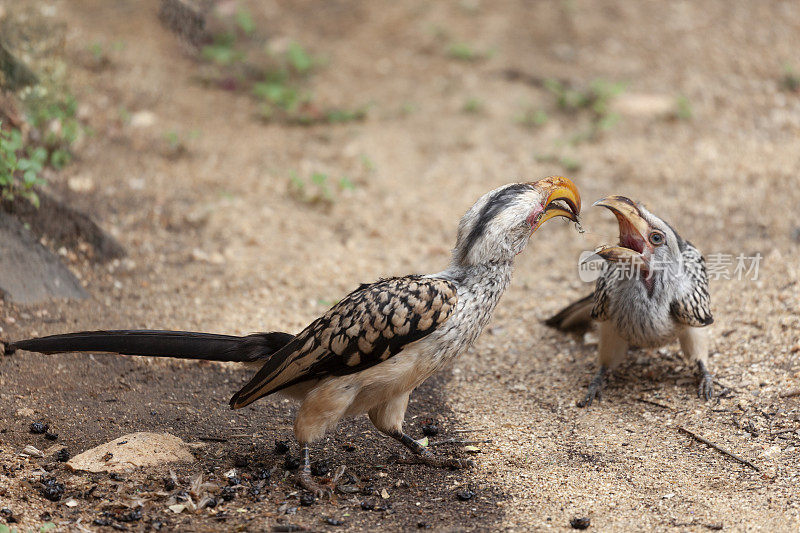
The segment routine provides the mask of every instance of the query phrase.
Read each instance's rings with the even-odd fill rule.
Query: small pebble
[[[371,500],[363,500],[360,505],[362,510],[370,511],[375,509],[375,502]]]
[[[439,425],[437,420],[430,418],[422,420],[421,427],[424,436],[434,436],[438,435],[439,431]]]
[[[284,465],[285,469],[290,471],[297,470],[300,466],[300,460],[291,456],[287,456],[285,460]]]
[[[236,495],[236,490],[232,487],[223,487],[221,491],[221,498],[225,501],[230,501],[234,499]]]
[[[255,478],[259,480],[269,480],[271,476],[270,471],[266,468],[261,468],[257,469],[254,475]]]
[[[164,489],[169,492],[174,490],[176,487],[176,485],[174,481],[171,476],[167,476],[163,478]]]
[[[132,522],[140,520],[142,517],[142,512],[140,508],[138,508],[126,513],[117,516],[117,520],[120,522]]]
[[[58,439],[58,434],[52,433],[48,431],[48,432],[45,433],[45,438],[48,440],[54,441]]]
[[[339,526],[343,525],[343,521],[333,518],[328,517],[324,519],[324,522],[329,525],[335,526]]]
[[[0,510],[0,515],[4,518],[7,523],[16,523],[17,521],[16,517],[14,517],[13,512],[8,508],[3,508],[1,509]]]
[[[315,461],[311,466],[311,472],[313,476],[320,477],[327,475],[330,471],[330,468],[327,462],[323,460]]]
[[[314,504],[316,500],[315,496],[309,492],[305,492],[300,495],[300,502],[302,506],[310,506]]]
[[[590,527],[590,519],[587,517],[576,517],[570,520],[570,526],[574,529],[580,530],[584,530]]]
[[[284,454],[288,452],[290,448],[288,442],[283,440],[276,440],[275,445],[274,452],[280,455]]]
[[[62,448],[55,453],[55,457],[56,461],[61,462],[65,462],[69,461],[70,457],[70,455],[66,448]]]
[[[63,484],[57,482],[55,478],[42,479],[39,490],[40,494],[48,500],[56,502],[60,500],[63,495],[65,488]]]
[[[227,478],[230,486],[234,486],[241,485],[241,478],[238,478],[240,477],[234,475]]]
[[[342,445],[342,448],[347,452],[353,452],[356,450],[356,446],[354,444],[350,443],[346,443]]]
[[[249,466],[249,459],[245,456],[238,455],[234,457],[234,466],[238,468],[244,468]]]
[[[430,529],[431,527],[432,526],[428,523],[423,521],[419,521],[416,525],[418,529]]]
[[[463,489],[456,492],[456,497],[461,501],[467,501],[471,500],[474,496],[474,492],[468,489]]]
[[[42,434],[46,433],[49,429],[49,425],[45,423],[41,422],[34,422],[30,424],[29,432],[33,434]]]

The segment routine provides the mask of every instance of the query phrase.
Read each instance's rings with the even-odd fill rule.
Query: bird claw
[[[712,399],[714,395],[713,376],[708,372],[704,372],[701,378],[697,393],[698,397],[699,397],[707,401]]]
[[[587,393],[583,399],[576,402],[576,406],[580,408],[589,407],[593,402],[596,398],[598,401],[602,400],[602,392],[601,387],[592,382],[589,387]]]
[[[299,486],[310,492],[318,499],[330,499],[333,494],[334,487],[321,485],[314,481],[310,473],[306,471],[302,471],[297,474],[296,480]]]

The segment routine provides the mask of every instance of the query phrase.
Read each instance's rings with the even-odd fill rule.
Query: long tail
[[[49,354],[67,352],[108,352],[120,354],[233,362],[250,362],[269,357],[294,338],[292,334],[280,332],[259,333],[246,336],[234,336],[194,332],[139,330],[116,330],[112,331],[91,331],[49,336],[24,340],[4,345],[7,356],[18,349]]]
[[[594,292],[587,296],[569,305],[550,318],[544,321],[545,325],[564,331],[579,329],[588,327],[591,323],[592,319],[591,314],[594,303]]]

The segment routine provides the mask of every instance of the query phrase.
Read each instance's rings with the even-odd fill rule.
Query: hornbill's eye
[[[665,237],[663,233],[659,231],[654,231],[649,234],[649,242],[655,246],[659,246],[665,243]]]

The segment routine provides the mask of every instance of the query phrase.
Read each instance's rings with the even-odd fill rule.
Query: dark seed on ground
[[[356,450],[356,446],[354,444],[348,443],[346,443],[342,445],[342,448],[347,452],[353,452]]]
[[[244,468],[249,466],[249,460],[247,457],[238,455],[234,457],[234,466],[238,468]]]
[[[266,468],[260,468],[255,472],[254,477],[259,480],[269,480],[271,476],[270,471]]]
[[[273,526],[272,531],[278,533],[288,533],[295,532],[308,531],[302,526],[291,524],[283,524],[281,525],[277,525]]]
[[[315,461],[311,466],[311,472],[313,476],[320,477],[327,475],[330,471],[330,468],[327,462],[323,460]]]
[[[475,496],[474,492],[468,489],[463,489],[456,492],[456,497],[461,501],[466,501],[470,500]]]
[[[116,519],[120,522],[132,522],[140,520],[142,517],[142,513],[141,509],[137,508],[127,513],[119,515]]]
[[[15,523],[18,521],[17,520],[14,516],[12,510],[8,508],[2,508],[1,510],[0,508],[0,513],[7,523]]]
[[[48,424],[41,422],[34,422],[30,424],[30,433],[37,434],[43,434],[47,432],[49,428]]]
[[[277,454],[284,454],[288,452],[290,448],[288,442],[283,440],[277,440],[275,441],[275,445],[274,452]]]
[[[298,469],[300,466],[300,460],[291,456],[287,456],[285,460],[284,465],[285,469],[292,471]]]
[[[375,509],[375,502],[371,500],[363,500],[360,505],[362,510],[365,510],[370,511]]]
[[[223,487],[221,491],[221,495],[222,499],[226,501],[230,501],[234,499],[236,496],[236,492],[234,488],[230,487]]]
[[[218,503],[217,499],[212,497],[207,501],[206,506],[208,508],[215,508]]]
[[[586,517],[576,517],[570,520],[570,526],[574,529],[580,530],[584,530],[590,527],[590,518]]]
[[[51,520],[52,518],[51,514],[49,512],[45,512],[40,515],[40,519],[46,522]]]
[[[418,522],[417,523],[417,528],[422,529],[427,529],[431,528],[431,525],[429,523],[422,521]]]
[[[230,486],[234,486],[239,485],[241,484],[241,480],[242,479],[237,476],[231,476],[227,478]]]
[[[314,504],[316,500],[315,496],[309,492],[305,492],[300,495],[300,502],[302,506],[310,506]]]
[[[169,492],[170,491],[174,490],[176,487],[174,480],[169,476],[163,478],[164,489]]]
[[[49,440],[54,441],[58,439],[58,434],[48,432],[45,433],[45,438]]]
[[[55,457],[56,461],[61,462],[65,462],[69,461],[70,457],[70,455],[66,448],[62,448],[55,453]]]
[[[324,519],[324,522],[329,525],[335,526],[339,526],[343,525],[343,521],[333,518],[328,517]]]
[[[109,474],[109,478],[112,480],[117,481],[123,481],[126,479],[121,474],[114,472],[113,472]]]
[[[439,425],[437,420],[429,418],[422,420],[421,427],[424,436],[434,436],[438,435],[439,431]]]
[[[111,526],[113,523],[113,521],[106,518],[97,518],[93,520],[93,525],[102,526]]]
[[[56,502],[60,500],[63,495],[65,488],[63,484],[57,482],[55,478],[51,478],[47,479],[42,479],[39,490],[40,494],[48,500]]]

